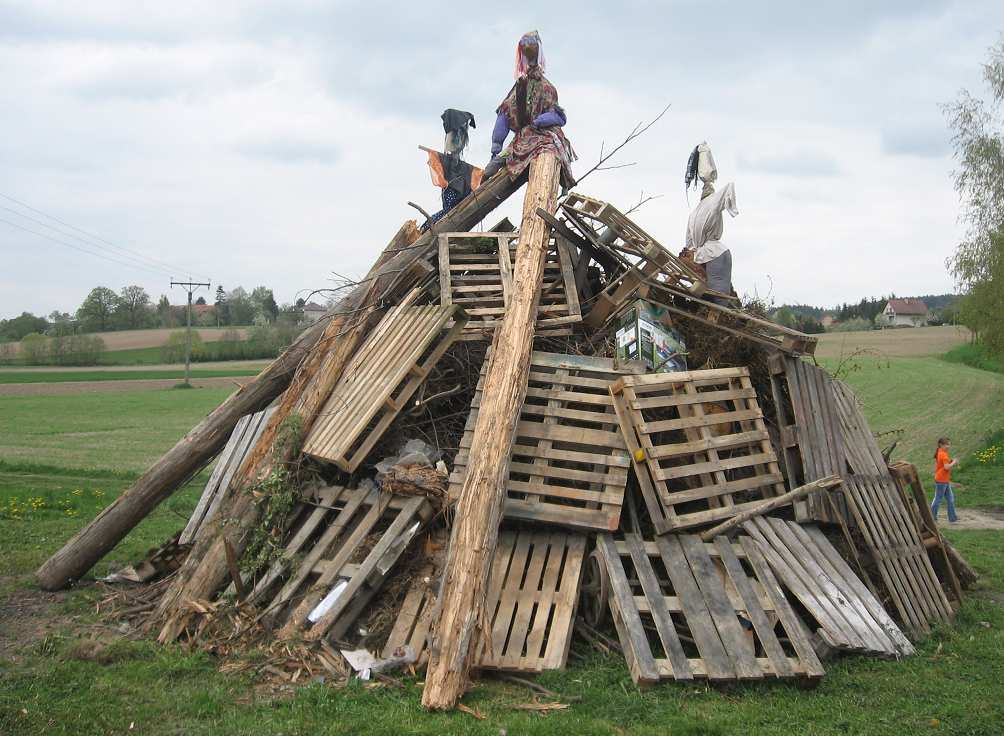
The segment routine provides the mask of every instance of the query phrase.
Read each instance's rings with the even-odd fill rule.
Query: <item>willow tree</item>
[[[960,309],[962,319],[994,353],[1004,354],[1004,288],[1004,113],[1004,35],[995,46],[990,48],[987,61],[983,66],[983,77],[990,95],[986,101],[962,90],[956,100],[944,107],[951,128],[958,167],[954,172],[955,186],[963,207],[961,217],[966,226],[966,235],[946,264],[965,294]]]

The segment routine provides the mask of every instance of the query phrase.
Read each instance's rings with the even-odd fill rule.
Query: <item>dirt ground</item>
[[[947,521],[947,510],[943,506],[939,511],[938,523],[940,528],[950,529],[979,530],[993,530],[1004,531],[1004,508],[999,507],[979,509],[957,508],[958,521],[951,523]]]
[[[849,355],[857,350],[873,350],[885,357],[919,357],[942,354],[959,345],[968,342],[970,338],[970,331],[964,327],[948,326],[908,328],[855,332],[833,332],[820,335],[815,354],[817,358],[837,359]]]
[[[164,344],[170,334],[178,329],[159,329],[133,330],[98,333],[93,333],[103,340],[107,351],[112,351],[141,348],[158,347]],[[197,328],[197,331],[204,342],[210,342],[219,341],[225,332],[231,329],[236,330],[244,340],[247,336],[247,328]]]
[[[0,396],[22,396],[63,395],[83,393],[110,393],[126,391],[170,389],[179,383],[180,379],[148,379],[140,380],[90,381],[71,382],[8,384],[0,384]],[[253,380],[254,376],[242,376],[238,377],[196,378],[190,382],[197,387],[220,387],[229,386],[233,388],[244,385]]]
[[[40,641],[51,631],[58,629],[63,620],[56,610],[65,598],[65,593],[56,592],[52,593],[40,590],[36,587],[21,588],[15,583],[15,589],[5,594],[0,594],[0,661],[16,662],[18,653]],[[8,587],[7,583],[15,579],[0,579],[0,589]]]

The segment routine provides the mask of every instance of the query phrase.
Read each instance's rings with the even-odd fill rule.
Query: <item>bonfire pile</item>
[[[612,205],[574,192],[556,201],[557,174],[541,159],[531,166],[521,229],[505,221],[487,231],[469,231],[525,182],[499,172],[424,234],[411,221],[402,226],[363,281],[249,386],[238,391],[38,571],[43,587],[62,587],[83,574],[154,506],[215,457],[213,474],[180,540],[130,572],[133,588],[111,594],[112,611],[139,619],[165,642],[179,639],[226,656],[228,670],[250,667],[292,683],[427,669],[424,704],[449,708],[461,697],[471,670],[533,673],[566,666],[574,635],[595,647],[623,652],[635,681],[686,680],[820,679],[825,658],[841,652],[900,657],[913,651],[909,638],[951,619],[970,571],[935,529],[913,466],[888,467],[849,389],[810,362],[815,339],[769,322],[761,306],[709,291],[701,275]]]

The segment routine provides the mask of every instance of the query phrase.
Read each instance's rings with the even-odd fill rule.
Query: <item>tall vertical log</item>
[[[513,294],[501,324],[497,327],[485,377],[483,395],[473,435],[471,458],[454,520],[449,551],[441,585],[431,651],[422,702],[427,709],[448,709],[454,707],[464,692],[479,632],[488,629],[485,612],[487,585],[498,538],[505,483],[515,427],[526,390],[539,291],[541,285],[550,227],[536,213],[538,206],[555,213],[560,169],[557,157],[545,152],[531,163],[513,275]]]

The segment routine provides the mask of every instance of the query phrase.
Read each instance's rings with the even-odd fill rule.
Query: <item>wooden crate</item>
[[[619,540],[606,533],[597,536],[597,547],[608,581],[610,610],[635,683],[653,683],[663,679],[690,680],[699,678],[717,681],[752,680],[767,678],[820,678],[824,673],[803,625],[793,611],[756,544],[746,536],[732,542],[722,535],[706,545],[697,535],[671,534],[648,540],[633,531]]]
[[[249,451],[254,447],[265,428],[275,409],[267,408],[259,412],[241,417],[238,421],[227,443],[217,459],[216,464],[197,505],[179,539],[179,544],[188,544],[194,541],[199,531],[214,517],[234,475],[239,469]]]
[[[627,376],[611,386],[611,395],[650,517],[659,533],[719,522],[756,505],[765,498],[784,494],[783,480],[746,367]]]
[[[270,622],[281,627],[280,635],[287,638],[300,637],[316,639],[326,636],[339,639],[365,607],[409,543],[432,517],[433,509],[428,499],[420,496],[394,496],[372,488],[331,487],[318,490],[301,515],[302,522],[288,532],[283,553],[257,582],[249,598],[262,609]]]
[[[465,338],[489,339],[507,309],[512,289],[512,278],[518,232],[504,233],[452,233],[439,235],[440,302],[444,305],[453,304],[462,307],[469,317],[463,334]],[[536,326],[538,334],[551,336],[571,333],[567,326],[581,321],[581,313],[573,270],[573,261],[568,244],[561,237],[553,237],[546,254]]]
[[[566,664],[578,599],[582,566],[587,539],[582,535],[555,531],[503,530],[500,534],[491,572],[487,596],[487,609],[491,624],[491,640],[482,638],[477,646],[476,664],[478,668],[531,673],[563,668]],[[385,657],[404,646],[411,646],[418,657],[418,666],[424,666],[428,659],[427,640],[435,605],[435,586],[422,575],[414,583],[406,596],[394,627],[383,650]]]
[[[790,490],[831,475],[845,475],[848,470],[840,415],[837,411],[833,380],[825,370],[779,353],[770,356],[768,362],[784,469]],[[847,524],[850,519],[843,491],[837,488],[829,491],[812,493],[794,506],[797,520]]]
[[[743,524],[744,531],[756,541],[774,573],[817,623],[814,628],[824,643],[833,649],[893,656],[905,656],[913,653],[913,647],[870,590],[852,570],[818,527],[801,525],[795,522],[769,517],[757,517]]]
[[[618,527],[630,462],[608,389],[611,383],[626,374],[644,372],[644,365],[634,361],[618,365],[611,359],[533,352],[526,394],[513,442],[503,512],[505,517],[586,529],[614,530]],[[450,479],[450,495],[453,500],[459,499],[466,474],[481,398],[486,360]]]
[[[929,633],[931,623],[948,622],[953,618],[952,608],[938,580],[921,540],[920,532],[887,470],[884,474],[871,476],[857,475],[845,479],[844,484],[847,500],[857,528],[861,532],[869,552],[874,560],[901,622],[907,629],[917,634]]]
[[[390,310],[352,358],[318,416],[304,443],[304,453],[333,463],[346,472],[354,472],[443,354],[459,335],[466,319],[462,310],[452,305],[437,306],[400,306]],[[452,319],[453,327],[444,329]]]

